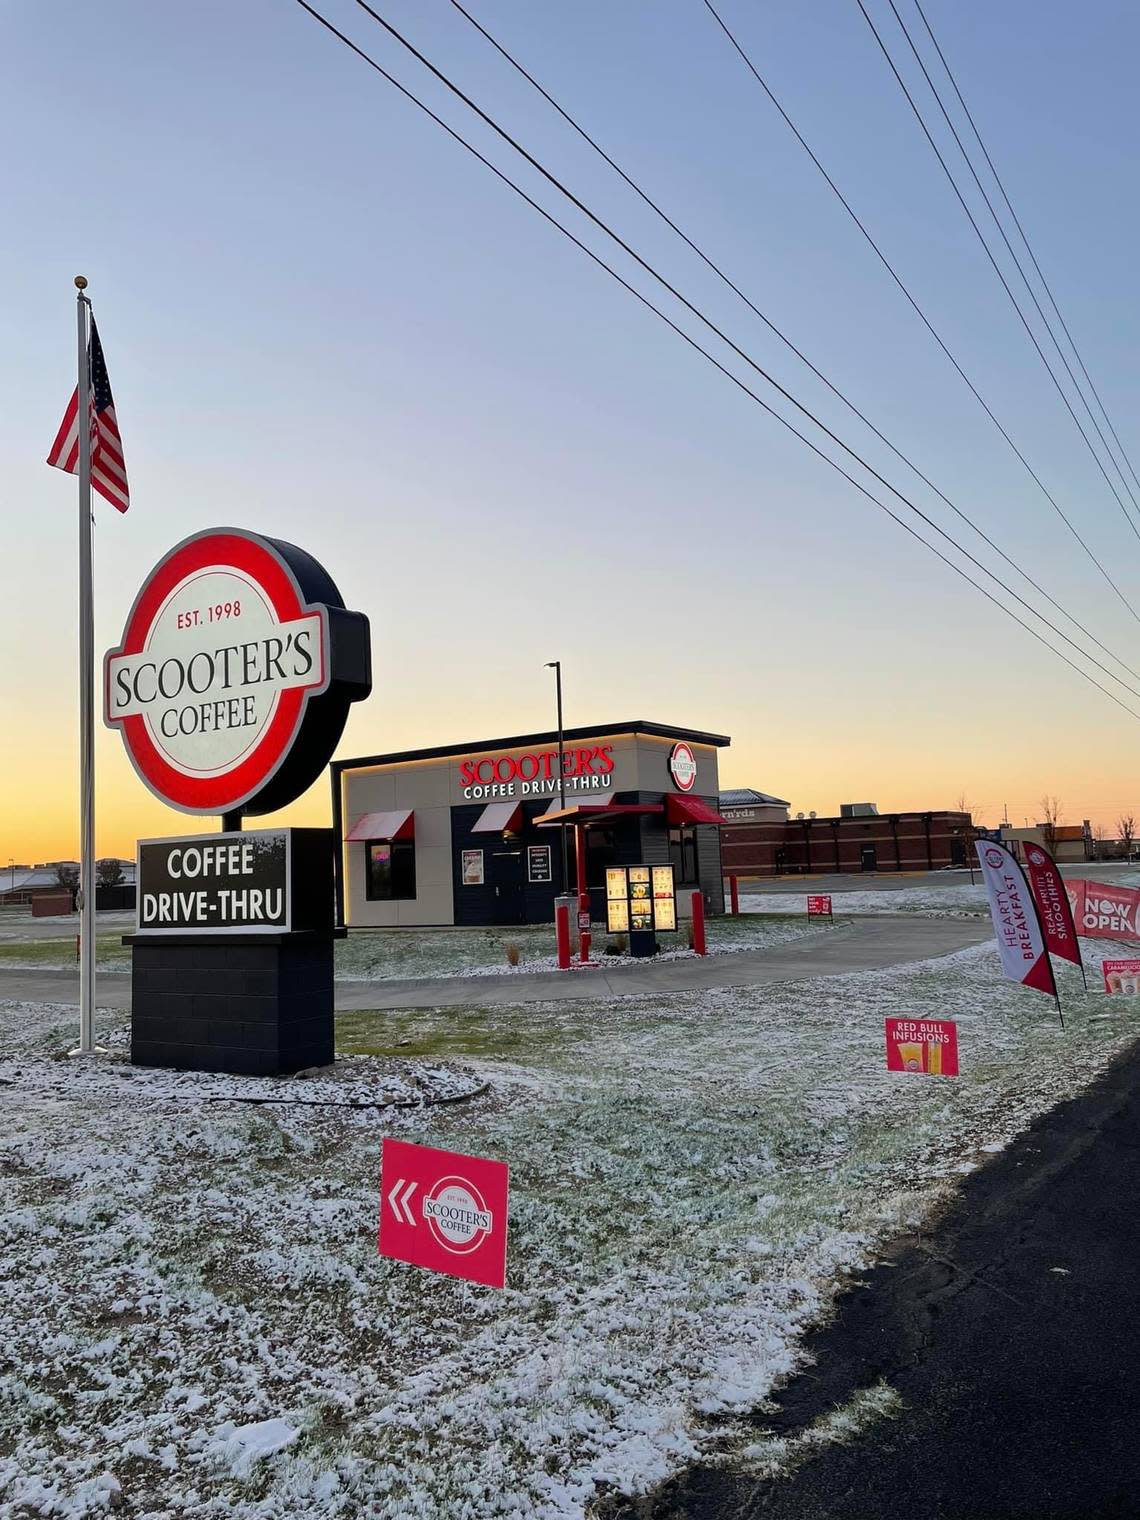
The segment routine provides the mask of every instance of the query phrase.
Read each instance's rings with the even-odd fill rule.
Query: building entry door
[[[521,924],[526,921],[523,870],[523,852],[519,850],[491,851],[491,883],[494,893],[494,922],[505,925]]]
[[[871,843],[866,843],[861,846],[861,870],[865,872],[877,870],[877,847]]]

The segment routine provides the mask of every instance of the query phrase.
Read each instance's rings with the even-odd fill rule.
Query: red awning
[[[703,824],[707,825],[722,826],[725,820],[718,811],[699,798],[675,794],[668,794],[665,799],[666,816],[668,824],[682,826]]]
[[[366,814],[358,818],[345,836],[345,842],[379,841],[388,842],[414,838],[414,810],[391,810]]]
[[[522,816],[522,803],[511,800],[488,803],[471,829],[471,833],[516,831]]]

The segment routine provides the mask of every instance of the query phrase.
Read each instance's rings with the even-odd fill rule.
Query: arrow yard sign
[[[378,1249],[381,1255],[500,1289],[505,1283],[509,1187],[509,1167],[504,1163],[387,1138],[383,1141]]]

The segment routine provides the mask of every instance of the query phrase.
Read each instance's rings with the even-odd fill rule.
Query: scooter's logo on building
[[[681,791],[689,792],[695,784],[697,772],[697,762],[693,751],[689,745],[682,741],[674,745],[669,757],[668,768],[675,784]]]
[[[462,1177],[448,1176],[438,1180],[422,1199],[422,1213],[436,1241],[448,1252],[462,1255],[477,1249],[493,1228],[493,1215],[478,1189]]]
[[[246,805],[251,812],[279,805],[297,790],[280,781],[269,798],[266,790],[306,728],[303,770],[308,773],[331,728],[336,729],[316,769],[319,773],[339,737],[349,702],[369,692],[367,619],[344,611],[331,580],[310,557],[290,546],[240,530],[222,529],[197,535],[174,548],[148,576],[129,615],[121,644],[105,658],[105,719],[119,729],[141,778],[164,800],[187,812],[224,812]],[[341,618],[340,663],[351,667],[348,680],[332,668],[329,608]],[[309,722],[310,700],[326,693],[335,681],[332,707],[317,705],[314,721]]]

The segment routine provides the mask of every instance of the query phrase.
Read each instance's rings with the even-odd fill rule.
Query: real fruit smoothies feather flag
[[[1055,997],[1057,990],[1036,906],[1020,865],[1005,847],[991,841],[977,840],[976,846],[988,898],[1004,974],[1008,978]]]
[[[1038,910],[1047,948],[1051,954],[1080,966],[1081,958],[1072,906],[1056,863],[1048,852],[1034,843],[1026,843],[1025,848],[1026,873]]]

